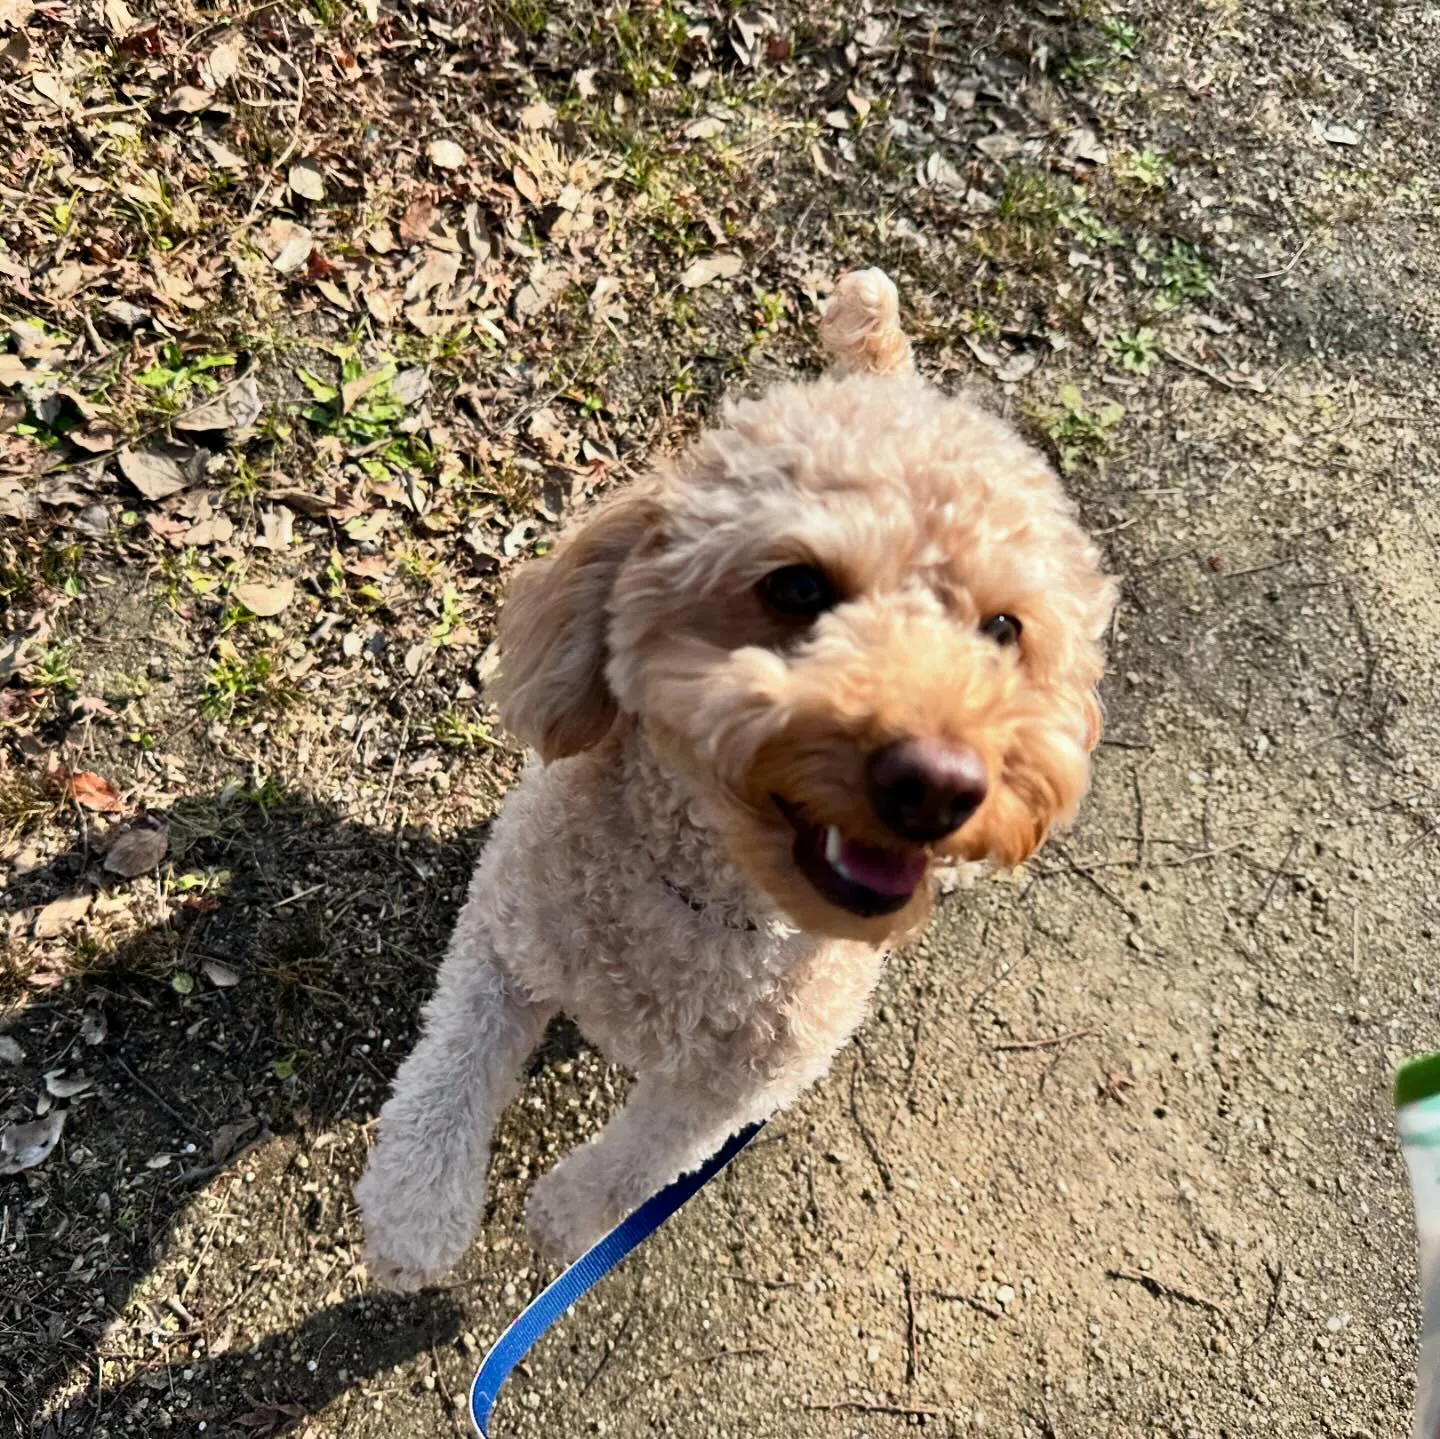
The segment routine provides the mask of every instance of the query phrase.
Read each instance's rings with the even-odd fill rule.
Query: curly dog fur
[[[961,860],[1019,863],[1077,808],[1101,725],[1096,691],[1115,590],[1049,466],[1005,424],[916,376],[889,279],[871,270],[841,278],[822,325],[834,371],[736,404],[672,466],[617,496],[516,577],[501,619],[500,707],[506,725],[539,753],[506,803],[477,869],[415,1051],[401,1068],[357,1195],[365,1218],[369,1270],[381,1284],[406,1290],[437,1280],[463,1256],[481,1216],[491,1131],[548,1019],[563,1008],[608,1057],[639,1074],[627,1104],[596,1139],[571,1153],[533,1187],[526,1219],[545,1252],[573,1258],[624,1214],[751,1120],[782,1108],[821,1075],[863,1016],[887,947],[925,922],[933,865]]]

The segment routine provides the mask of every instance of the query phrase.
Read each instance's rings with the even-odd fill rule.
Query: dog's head
[[[923,920],[936,856],[1018,863],[1075,810],[1087,784],[1089,754],[1099,738],[1100,641],[1114,606],[1114,589],[1047,464],[1002,423],[916,379],[893,323],[893,290],[884,282],[877,321],[872,271],[843,285],[825,327],[844,373],[737,404],[670,471],[613,499],[548,555],[517,574],[501,622],[501,710],[507,725],[550,761],[598,744],[621,713],[635,717],[660,755],[710,798],[730,855],[804,929],[880,942]],[[861,282],[870,325],[849,324]]]

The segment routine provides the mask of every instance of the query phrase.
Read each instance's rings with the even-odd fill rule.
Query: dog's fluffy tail
[[[821,321],[821,339],[834,358],[833,370],[838,374],[908,372],[912,367],[911,344],[900,327],[898,297],[894,282],[877,267],[841,275]]]

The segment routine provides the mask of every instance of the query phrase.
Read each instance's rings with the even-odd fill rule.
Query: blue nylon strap
[[[698,1168],[682,1176],[641,1205],[546,1287],[510,1324],[483,1359],[470,1390],[470,1415],[480,1439],[488,1439],[488,1424],[493,1404],[504,1381],[548,1328],[602,1278],[611,1271],[736,1157],[757,1136],[766,1121],[760,1120],[739,1131]]]

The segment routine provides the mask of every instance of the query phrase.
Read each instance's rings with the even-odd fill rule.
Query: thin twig
[[[1104,898],[1121,912],[1133,924],[1139,924],[1139,915],[1117,895],[1087,871],[1079,866],[1063,845],[1052,841],[1051,847],[1061,858],[1069,869],[1093,888]]]
[[[997,1321],[1005,1319],[1005,1313],[1001,1308],[989,1304],[975,1296],[939,1290],[931,1290],[927,1293],[932,1297],[946,1301],[964,1304],[991,1319]]]
[[[1311,246],[1313,242],[1314,236],[1307,236],[1290,260],[1285,265],[1278,269],[1249,276],[1243,278],[1250,283],[1269,280],[1283,277],[1291,273]]]
[[[1297,832],[1292,838],[1280,866],[1273,872],[1271,881],[1257,907],[1250,917],[1250,923],[1253,928],[1266,908],[1299,843],[1299,836]]]
[[[639,1309],[638,1305],[630,1309],[622,1323],[620,1329],[613,1340],[609,1344],[596,1367],[582,1386],[580,1392],[582,1396],[588,1393],[607,1367],[629,1330],[632,1322]]]
[[[1148,845],[1146,831],[1146,820],[1143,794],[1137,769],[1131,769],[1131,780],[1135,798],[1137,821],[1137,848],[1136,865],[1142,869],[1146,866],[1148,858]]]
[[[852,1068],[850,1090],[850,1106],[853,1120],[887,1193],[893,1192],[893,1182],[890,1169],[882,1154],[874,1137],[859,1110],[858,1089],[860,1062],[858,1055]]]
[[[1264,387],[1258,383],[1242,384],[1231,380],[1209,367],[1187,357],[1168,347],[1162,347],[1161,353],[1180,367],[1190,370],[1233,392],[1265,393]]]
[[[906,1382],[907,1386],[914,1384],[918,1371],[918,1333],[911,1271],[907,1265],[902,1268],[903,1288],[906,1312],[906,1335],[907,1339]]]
[[[805,1402],[802,1407],[811,1412],[830,1412],[841,1411],[888,1414],[904,1417],[942,1417],[945,1411],[937,1408],[850,1400],[820,1402]]]
[[[1112,1269],[1106,1271],[1109,1278],[1139,1284],[1157,1298],[1171,1298],[1191,1306],[1201,1308],[1217,1314],[1223,1314],[1221,1307],[1208,1299],[1160,1280],[1151,1275],[1126,1269]]]
[[[116,1062],[132,1081],[177,1122],[199,1139],[208,1140],[209,1136],[179,1111],[156,1090],[136,1073],[121,1056],[115,1055]]]
[[[735,1357],[763,1357],[769,1354],[770,1350],[749,1346],[731,1349],[727,1348],[709,1354],[696,1356],[675,1367],[649,1379],[629,1390],[616,1402],[618,1408],[644,1388],[663,1382],[688,1369]]]
[[[993,1051],[1026,1051],[1043,1049],[1062,1045],[1077,1039],[1097,1035],[1100,1031],[1094,1026],[1068,1031],[1055,1036],[1029,1040],[1001,1041],[988,1046]]]

